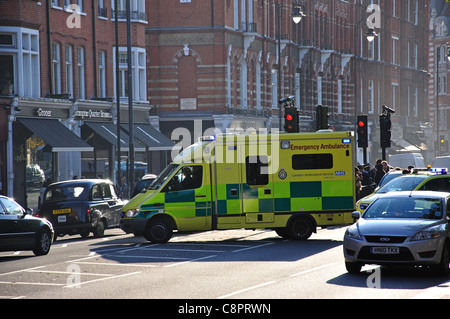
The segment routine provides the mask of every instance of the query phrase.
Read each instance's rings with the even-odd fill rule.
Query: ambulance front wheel
[[[150,220],[147,226],[144,236],[147,240],[153,243],[164,243],[168,242],[171,238],[173,233],[173,226],[170,220],[167,218],[161,217],[163,218],[154,218]]]
[[[287,227],[287,234],[290,239],[297,240],[307,240],[312,234],[314,230],[314,225],[312,222],[309,218],[295,218],[295,219],[291,221]]]

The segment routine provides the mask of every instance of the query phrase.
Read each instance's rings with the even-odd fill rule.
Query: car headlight
[[[128,210],[125,215],[126,218],[132,218],[138,215],[140,211],[139,209],[130,209],[132,210]]]
[[[423,230],[417,233],[412,237],[410,241],[416,241],[427,240],[437,238],[439,238],[444,230],[445,230],[445,225],[443,224],[441,225],[435,226],[425,230]]]
[[[356,226],[352,226],[348,228],[345,234],[345,236],[349,237],[350,238],[358,240],[362,240],[362,236],[361,236],[357,227]]]

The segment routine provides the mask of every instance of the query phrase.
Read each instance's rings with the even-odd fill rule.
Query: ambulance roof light
[[[443,174],[447,174],[447,168],[431,168],[430,171],[434,173]]]
[[[199,140],[202,141],[214,141],[216,140],[216,136],[202,136],[204,137],[200,137]]]

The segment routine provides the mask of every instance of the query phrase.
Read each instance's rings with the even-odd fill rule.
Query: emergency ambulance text
[[[336,143],[332,144],[328,143],[330,144],[310,145],[291,145],[290,149],[292,150],[303,151],[308,151],[312,150],[317,151],[321,150],[340,149],[350,149],[350,145],[348,144],[340,144]]]

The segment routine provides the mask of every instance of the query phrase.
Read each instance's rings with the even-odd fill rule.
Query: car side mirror
[[[354,211],[352,214],[352,218],[356,220],[360,219],[361,215],[359,211]]]

